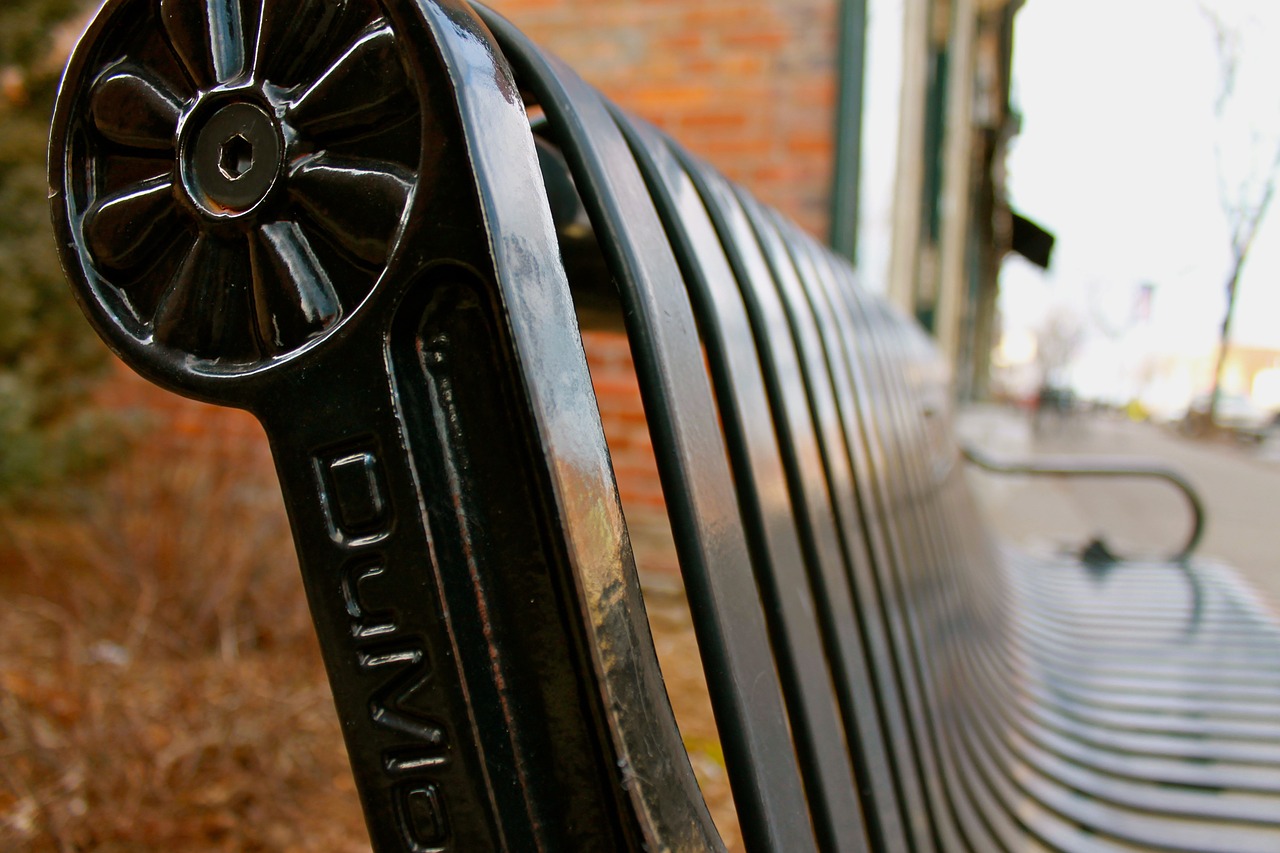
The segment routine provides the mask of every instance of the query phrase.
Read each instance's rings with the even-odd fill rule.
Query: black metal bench
[[[662,685],[575,318],[618,312],[629,336],[744,837],[750,850],[1280,850],[1280,632],[1224,572],[1188,562],[1099,564],[1027,557],[995,546],[972,507],[951,429],[947,372],[918,328],[860,289],[849,267],[650,127],[627,117],[492,13],[438,0],[309,0],[258,4],[109,0],[73,58],[55,119],[51,168],[56,231],[77,296],[102,336],[134,368],[176,392],[254,411],[271,438],[311,605],[374,846],[380,850],[716,849],[721,843],[698,791]]]

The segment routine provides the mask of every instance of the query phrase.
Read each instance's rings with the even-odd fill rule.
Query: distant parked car
[[[1218,427],[1228,430],[1242,439],[1257,442],[1261,442],[1272,428],[1276,427],[1280,414],[1258,407],[1248,396],[1236,394],[1221,394],[1215,412],[1215,420]],[[1198,435],[1208,425],[1209,395],[1196,396],[1180,423],[1185,432]]]

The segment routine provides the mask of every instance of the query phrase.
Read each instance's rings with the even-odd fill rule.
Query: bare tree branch
[[[1220,203],[1228,225],[1231,259],[1225,282],[1227,304],[1221,329],[1208,416],[1210,423],[1215,422],[1230,339],[1240,278],[1261,224],[1273,200],[1280,171],[1280,139],[1274,134],[1261,133],[1255,126],[1247,131],[1250,148],[1257,149],[1264,145],[1270,149],[1270,156],[1261,167],[1251,168],[1233,178],[1229,166],[1241,164],[1224,150],[1229,115],[1237,97],[1242,53],[1243,30],[1241,22],[1228,23],[1219,10],[1200,0],[1199,9],[1212,27],[1219,61],[1219,86],[1215,102],[1215,113],[1221,126],[1221,134],[1215,143]]]

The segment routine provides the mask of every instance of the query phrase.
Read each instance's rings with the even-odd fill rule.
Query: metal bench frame
[[[271,440],[308,596],[376,850],[717,849],[722,845],[699,793],[663,688],[578,330],[571,290],[601,298],[599,282],[570,280],[564,269],[608,268],[631,346],[744,838],[751,850],[1106,849],[1278,849],[1280,839],[1280,732],[1267,716],[1280,708],[1280,634],[1229,582],[1190,564],[1125,564],[1104,585],[1072,560],[1038,560],[996,548],[972,507],[951,433],[947,372],[918,328],[860,289],[847,265],[649,126],[628,117],[494,13],[456,0],[317,0],[264,6],[109,0],[72,58],[55,117],[50,170],[55,227],[76,295],[100,334],[135,370],[180,393],[254,412]],[[595,240],[557,230],[546,186],[585,209]],[[186,260],[149,254],[172,213]],[[1193,608],[1178,577],[1198,577]],[[527,109],[541,111],[535,143]]]

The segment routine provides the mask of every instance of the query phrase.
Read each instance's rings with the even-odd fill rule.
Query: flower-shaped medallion
[[[384,269],[399,234],[420,166],[421,112],[417,91],[404,67],[394,31],[372,0],[134,0],[133,26],[117,24],[81,104],[79,141],[71,146],[82,188],[71,192],[81,239],[98,279],[132,320],[137,336],[222,368],[246,368],[295,351],[332,329],[368,295]]]

